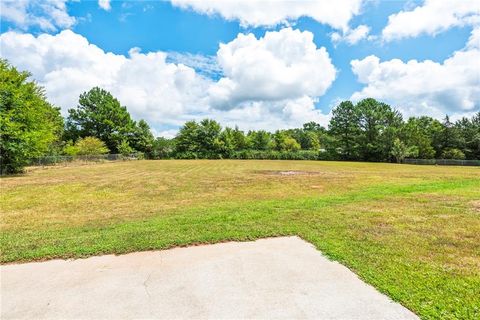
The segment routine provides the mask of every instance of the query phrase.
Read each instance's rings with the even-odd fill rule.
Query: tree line
[[[428,116],[412,117],[405,121],[400,113],[389,105],[371,98],[365,99],[355,104],[349,101],[344,101],[334,108],[328,126],[324,127],[314,122],[305,123],[302,127],[271,132],[260,130],[243,131],[238,128],[222,127],[217,121],[210,119],[198,121],[187,121],[180,129],[175,138],[154,137],[146,120],[134,121],[126,108],[109,91],[96,87],[81,94],[77,106],[69,110],[65,120],[61,115],[59,109],[48,102],[43,89],[33,81],[29,81],[29,72],[20,72],[5,60],[0,60],[0,139],[1,154],[0,161],[2,174],[21,172],[32,158],[51,155],[73,155],[114,153],[129,154],[137,151],[149,159],[175,158],[184,159],[292,159],[400,162],[406,157],[428,159],[434,158],[455,159],[480,159],[480,111],[471,117],[452,122],[447,115],[442,122]]]
[[[480,112],[470,118],[463,118],[452,124],[448,116],[441,122],[428,116],[412,117],[404,121],[401,114],[386,104],[371,98],[367,98],[355,104],[349,101],[344,101],[334,108],[327,129],[314,122],[305,123],[302,128],[279,130],[272,133],[263,130],[243,132],[237,128],[222,128],[218,122],[208,119],[199,122],[189,121],[184,124],[174,139],[156,138],[162,141],[162,146],[158,145],[156,150],[165,157],[185,158],[293,159],[346,160],[352,161],[402,162],[405,157],[424,159],[480,159]]]

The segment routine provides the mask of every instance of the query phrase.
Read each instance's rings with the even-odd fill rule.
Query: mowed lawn
[[[297,235],[312,243],[327,256],[346,265],[367,282],[426,319],[472,319],[480,317],[480,168],[313,161],[165,160],[106,163],[78,166],[31,169],[26,175],[1,178],[1,259],[3,263],[60,258],[82,257],[110,253],[119,253],[234,240],[245,240],[284,235]]]

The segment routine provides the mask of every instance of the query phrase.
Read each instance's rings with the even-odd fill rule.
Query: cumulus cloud
[[[250,130],[261,129],[271,131],[279,129],[298,127],[307,122],[314,121],[326,126],[331,115],[322,113],[321,111],[315,108],[316,99],[306,96],[295,99],[289,99],[278,101],[252,101],[243,105],[242,107],[226,110],[211,109],[207,116],[216,119],[220,120],[222,124],[232,127],[238,125],[243,130]]]
[[[323,95],[335,79],[336,71],[325,48],[317,48],[313,40],[313,33],[306,31],[302,32],[286,28],[279,31],[267,32],[264,37],[258,39],[252,34],[239,34],[237,38],[226,44],[221,44],[217,54],[218,62],[222,69],[224,76],[209,88],[210,102],[213,107],[220,109],[232,109],[250,102],[261,101],[275,102],[300,98],[304,96],[315,97]]]
[[[435,35],[453,27],[469,25],[476,25],[480,24],[480,6],[478,0],[459,0],[453,1],[431,0],[427,0],[421,5],[407,11],[403,11],[389,16],[387,26],[383,29],[382,34],[383,39],[387,41],[418,36],[422,34]]]
[[[363,25],[359,25],[357,28],[353,29],[349,29],[345,32],[342,34],[338,32],[336,32],[332,33],[331,38],[334,43],[345,42],[350,45],[353,45],[359,42],[360,40],[365,39],[368,37],[370,30],[369,26]]]
[[[110,11],[111,9],[111,7],[110,0],[98,0],[98,3],[99,7],[106,11]]]
[[[379,58],[373,55],[367,57],[361,60],[353,60],[351,64],[353,73],[357,76],[359,82],[365,84],[364,88],[351,96],[354,101],[367,97],[372,97],[390,102],[397,107],[407,116],[427,114],[441,119],[445,114],[461,116],[480,111],[480,50],[478,44],[478,30],[471,36],[471,42],[462,50],[457,51],[450,57],[441,63],[428,60],[422,61],[412,60],[405,62],[397,59],[381,62]]]
[[[25,30],[31,27],[37,27],[45,31],[55,31],[58,29],[69,28],[75,24],[76,19],[68,14],[66,6],[67,0],[2,0],[0,3],[0,16],[1,18],[14,24],[20,29]]]
[[[231,42],[221,46],[215,58],[215,64],[223,76],[219,81],[196,72],[194,68],[178,62],[183,59],[197,65],[212,64],[213,57],[202,59],[196,56],[176,55],[177,62],[172,61],[165,52],[142,53],[139,48],[132,48],[127,55],[114,54],[89,43],[87,39],[69,30],[53,35],[44,34],[36,36],[14,32],[8,32],[0,35],[2,46],[1,54],[19,69],[31,71],[34,79],[44,86],[49,100],[62,108],[64,115],[68,109],[76,106],[79,94],[97,85],[107,89],[124,104],[136,119],[143,118],[149,122],[158,134],[171,136],[175,132],[174,128],[189,120],[210,117],[229,125],[238,124],[243,130],[265,128],[273,129],[298,126],[307,121],[326,123],[327,116],[314,108],[315,99],[324,93],[335,77],[335,70],[325,49],[318,49],[313,42],[311,33],[287,29],[277,32],[270,32],[258,40],[253,35],[240,35]],[[224,82],[229,82],[232,86],[224,86]],[[216,107],[210,107],[214,101]]]
[[[467,43],[467,48],[470,49],[476,49],[474,48],[480,49],[480,27],[476,27],[476,28],[472,30],[471,35]]]
[[[134,116],[158,123],[179,123],[179,114],[187,114],[205,106],[202,97],[208,86],[208,80],[196,74],[192,68],[179,64],[166,63],[166,53],[162,52],[141,53],[138,48],[131,49],[128,56],[109,53],[88,42],[86,38],[71,31],[67,30],[55,35],[45,34],[35,37],[30,34],[21,34],[13,32],[4,33],[0,37],[2,44],[2,56],[10,61],[18,68],[31,71],[34,77],[46,90],[47,96],[52,103],[62,107],[63,111],[76,106],[79,94],[95,86],[100,86],[112,92],[121,102],[127,106]]]
[[[309,17],[320,23],[326,24],[338,29],[348,29],[348,24],[351,18],[360,13],[363,0],[346,0],[326,1],[320,0],[316,1],[312,0],[288,1],[284,0],[245,0],[241,1],[233,0],[208,0],[204,1],[192,0],[171,0],[172,4],[183,9],[190,9],[202,14],[213,15],[217,14],[228,20],[238,20],[242,26],[246,27],[251,26],[255,27],[262,26],[273,26],[281,24],[286,24],[301,17]]]

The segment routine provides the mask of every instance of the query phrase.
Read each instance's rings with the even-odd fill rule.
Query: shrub
[[[301,147],[299,143],[293,138],[289,137],[287,137],[284,142],[284,144],[285,150],[290,151],[297,151],[301,149]]]
[[[187,151],[183,152],[178,152],[175,154],[175,158],[178,159],[197,159],[199,158],[197,154],[198,153]]]
[[[109,149],[106,147],[104,142],[97,138],[93,137],[86,137],[82,139],[79,139],[75,145],[75,146],[78,150],[77,154],[80,155],[95,155],[104,154],[109,152]]]
[[[134,150],[129,144],[126,140],[123,140],[118,146],[118,152],[124,156],[127,156],[133,153],[134,151]]]
[[[319,160],[319,151],[309,150],[288,151],[284,151],[268,150],[269,151],[262,150],[243,150],[232,153],[231,159],[246,159],[269,160]]]
[[[451,149],[447,149],[442,152],[442,159],[456,159],[461,160],[465,159],[465,155],[461,150],[454,148],[449,148]]]
[[[78,154],[79,150],[77,146],[72,143],[72,141],[68,141],[63,150],[63,153],[66,155],[70,156],[74,156]]]

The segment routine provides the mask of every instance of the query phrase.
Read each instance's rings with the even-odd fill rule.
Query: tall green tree
[[[234,129],[232,129],[228,127],[227,127],[220,133],[219,140],[220,138],[221,149],[220,153],[222,157],[230,157],[232,154],[236,149],[235,144],[234,133]]]
[[[329,123],[329,133],[336,138],[331,140],[335,145],[335,149],[341,159],[346,160],[354,160],[358,158],[359,150],[358,139],[360,132],[358,112],[352,102],[348,101],[344,101],[332,110],[332,117]]]
[[[312,121],[303,124],[303,130],[305,131],[309,131],[323,133],[325,132],[325,128],[318,123]]]
[[[462,151],[465,155],[467,159],[480,159],[480,112],[478,112],[470,119],[465,117],[459,120],[454,124],[459,133],[461,141],[462,147],[463,145]]]
[[[416,146],[418,151],[417,157],[421,159],[428,159],[435,158],[436,152],[434,146],[434,137],[440,133],[442,129],[442,124],[437,120],[427,116],[422,116],[420,117],[410,117],[403,127],[401,135],[408,146]]]
[[[199,126],[197,122],[192,120],[193,121],[187,121],[180,129],[174,140],[175,148],[175,152],[184,154],[187,153],[194,153],[198,152],[198,147],[197,143]]]
[[[319,133],[312,131],[304,131],[303,141],[302,139],[301,144],[302,149],[309,150],[319,150],[321,146],[320,142],[321,136]]]
[[[190,121],[186,122],[177,135],[175,139],[176,152],[190,157],[213,158],[217,158],[224,153],[224,143],[221,139],[221,135],[222,129],[219,123],[210,119],[205,119],[198,123],[195,121]]]
[[[198,129],[197,142],[198,148],[198,152],[204,157],[211,158],[215,158],[222,153],[223,149],[223,145],[221,141],[220,136],[222,129],[221,125],[217,121],[210,119],[203,119],[200,123]]]
[[[314,129],[305,129],[306,123],[303,128],[299,128],[284,130],[289,136],[297,141],[301,145],[301,149],[308,150],[320,150],[320,139],[322,134],[320,130]],[[315,124],[313,121],[311,124]]]
[[[89,91],[81,94],[77,108],[69,110],[69,114],[66,125],[66,140],[76,140],[83,137],[92,136],[96,137],[105,142],[110,151],[116,153],[120,144],[126,139],[129,141],[134,133],[135,129],[135,124],[125,106],[122,106],[119,101],[115,98],[107,91],[98,87],[94,87]]]
[[[237,151],[249,149],[249,143],[247,138],[243,131],[239,130],[238,126],[236,126],[232,133],[233,137],[232,136],[233,140],[234,148]]]
[[[132,132],[129,138],[129,145],[135,150],[144,153],[148,158],[152,157],[153,146],[155,138],[154,137],[147,122],[143,119],[134,124],[133,132]]]
[[[273,149],[278,151],[282,151],[285,150],[285,142],[288,137],[288,136],[285,131],[278,130],[272,135],[273,141]]]
[[[256,131],[250,131],[247,136],[252,149],[255,150],[269,150],[271,147],[272,143],[271,138],[271,134],[268,132],[264,130],[260,130]]]
[[[28,80],[30,73],[26,72],[20,72],[5,60],[0,58],[0,173],[5,174],[21,172],[31,158],[38,157],[46,153],[51,145],[59,139],[63,128],[63,119],[60,114],[59,109],[51,105],[46,99],[43,89],[34,82]]]
[[[360,160],[369,161],[386,161],[390,159],[391,155],[391,151],[394,141],[398,134],[403,123],[402,117],[400,113],[392,108],[387,104],[383,103],[371,98],[368,98],[361,101],[355,106],[360,132],[358,142]]]
[[[462,143],[460,132],[456,126],[450,121],[450,116],[446,115],[442,123],[442,130],[438,133],[434,139],[438,158],[442,158],[445,157],[445,153],[449,154],[448,150],[455,149],[459,150],[463,148]]]
[[[288,132],[283,130],[277,130],[273,135],[273,148],[278,151],[296,151],[301,149],[301,147],[297,140],[288,134]]]

